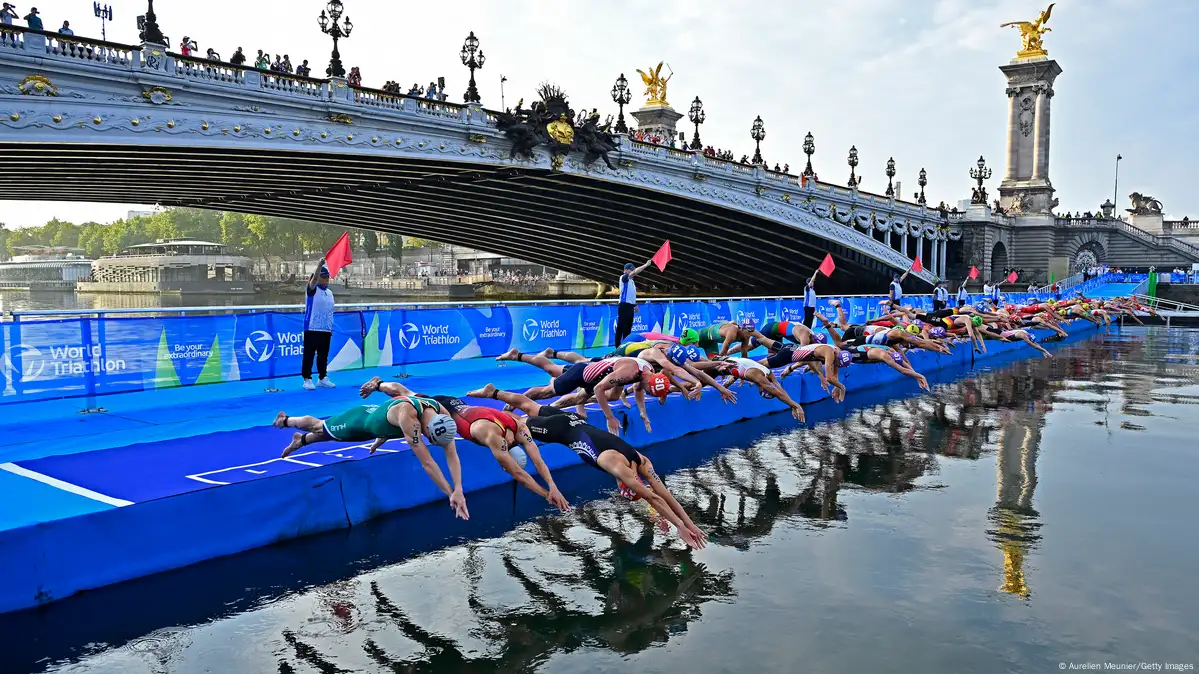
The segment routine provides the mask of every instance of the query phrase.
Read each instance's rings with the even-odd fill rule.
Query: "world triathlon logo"
[[[270,359],[275,350],[275,340],[268,332],[260,330],[256,330],[247,337],[244,344],[245,355],[251,360],[257,362],[265,362]]]
[[[3,374],[10,382],[35,380],[45,370],[45,360],[40,350],[34,347],[21,344],[17,344],[4,354],[3,363]],[[14,360],[20,363],[20,368],[15,364]]]
[[[539,335],[539,324],[537,320],[529,317],[524,323],[522,329],[522,335],[526,341],[534,341]]]
[[[420,329],[415,323],[407,322],[401,327],[398,333],[398,338],[401,346],[406,349],[413,350],[419,347],[420,343]]]

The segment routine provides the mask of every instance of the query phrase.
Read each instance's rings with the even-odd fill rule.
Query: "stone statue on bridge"
[[[539,145],[545,145],[550,150],[552,166],[559,169],[570,151],[578,151],[584,153],[583,164],[588,165],[601,158],[609,168],[614,168],[607,155],[617,147],[616,139],[609,131],[609,126],[599,127],[599,113],[594,108],[589,115],[584,112],[577,117],[582,123],[572,124],[576,117],[564,93],[558,86],[547,83],[538,88],[541,100],[535,101],[529,109],[522,109],[523,98],[514,109],[497,114],[497,127],[512,144],[509,157],[519,156],[530,160],[534,158],[533,150]]]
[[[1133,207],[1125,210],[1134,215],[1161,215],[1163,211],[1162,203],[1151,196],[1143,195],[1137,191],[1130,194],[1130,198]]]
[[[669,104],[666,99],[668,81],[673,75],[672,73],[665,78],[660,75],[664,62],[660,62],[656,67],[652,67],[648,73],[639,69],[637,71],[641,76],[646,86],[645,94],[647,97],[647,105],[653,106],[657,105],[669,107]]]

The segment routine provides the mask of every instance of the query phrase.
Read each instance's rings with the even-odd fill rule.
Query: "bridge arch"
[[[1003,275],[1003,271],[1009,267],[1007,247],[1003,241],[997,241],[992,248],[991,255],[991,274],[992,278],[998,278]]]

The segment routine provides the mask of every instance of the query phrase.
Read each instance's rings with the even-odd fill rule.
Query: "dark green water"
[[[514,510],[508,487],[471,497],[473,539],[461,540],[440,507],[383,518],[364,527],[298,541],[96,592],[0,623],[11,671],[100,672],[519,672],[1052,672],[1062,663],[1198,663],[1199,583],[1195,576],[1199,503],[1199,330],[1136,329],[1063,348],[1057,358],[995,363],[984,371],[952,373],[925,396],[905,387],[851,394],[846,405],[809,405],[810,427],[797,431],[788,418],[760,419],[658,446],[649,452],[678,496],[712,537],[709,549],[688,553],[674,537],[655,532],[643,505],[606,497],[612,486],[584,469],[566,472],[577,511],[566,517]]]

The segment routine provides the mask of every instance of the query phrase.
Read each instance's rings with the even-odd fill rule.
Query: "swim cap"
[[[701,350],[696,346],[692,345],[686,347],[687,355],[688,359],[692,361],[699,361],[703,359],[703,354]]]
[[[699,334],[694,328],[685,328],[682,332],[680,338],[679,343],[685,346],[690,345],[697,344],[699,340]]]
[[[641,496],[635,491],[622,481],[618,482],[618,487],[620,495],[632,501],[636,501],[641,499]],[[638,479],[643,486],[649,487],[645,480],[638,476]]]
[[[837,354],[837,362],[839,367],[848,367],[852,362],[852,355],[849,351],[839,350]]]
[[[425,430],[426,436],[434,443],[440,446],[445,447],[454,440],[456,432],[456,425],[452,418],[448,415],[442,414],[437,414],[428,423]]]
[[[756,325],[754,319],[750,318],[746,318],[741,320],[739,324],[740,328],[747,331],[755,329]]]
[[[974,327],[978,327],[982,326],[983,322],[981,317],[977,316],[973,316],[971,320]]]
[[[676,344],[671,346],[667,351],[667,356],[670,362],[677,366],[681,366],[688,361],[687,351],[685,347]]]
[[[759,388],[758,390],[761,397],[768,400],[775,399],[776,397],[775,395],[763,389]]]
[[[815,341],[821,344],[828,344],[828,334],[821,332],[813,333],[813,337]]]
[[[1039,341],[1037,336],[1035,333],[1026,331],[1026,335],[1027,334],[1030,341],[1034,342],[1034,343]]]
[[[909,325],[905,328],[908,333],[916,335],[922,333],[919,327],[915,325]]]
[[[523,470],[527,465],[528,459],[527,454],[523,448],[519,446],[514,446],[509,449],[509,454]]]
[[[945,328],[939,326],[931,328],[929,333],[930,337],[937,339],[945,338],[946,334]]]
[[[1011,304],[1009,304],[1005,306],[1005,310],[1009,312],[1010,313],[1014,313],[1018,311],[1018,309],[1015,305]]]
[[[654,373],[650,378],[647,388],[648,392],[653,396],[665,399],[670,390],[670,381],[666,376],[660,373]]]
[[[890,354],[893,360],[898,364],[902,365],[904,361],[903,354],[897,351],[891,350]]]

